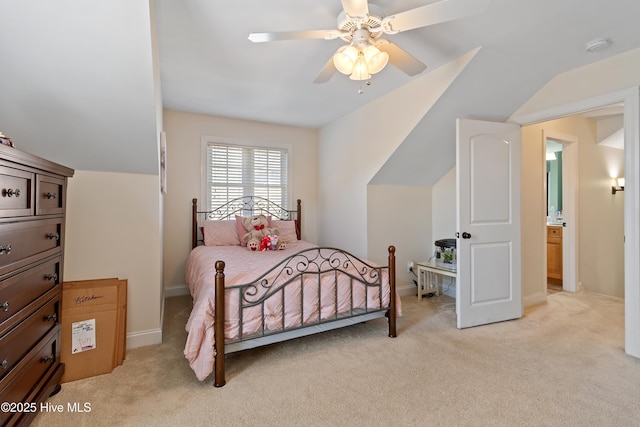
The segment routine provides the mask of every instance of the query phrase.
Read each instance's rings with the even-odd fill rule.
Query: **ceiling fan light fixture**
[[[375,74],[382,70],[387,64],[389,59],[389,55],[385,52],[381,52],[378,48],[372,45],[368,45],[363,51],[364,58],[367,64],[368,72],[371,74]]]
[[[314,83],[326,83],[336,70],[354,80],[365,80],[384,69],[389,61],[397,68],[409,76],[414,76],[423,72],[428,67],[406,51],[381,37],[385,34],[395,34],[472,16],[485,12],[491,0],[447,0],[431,1],[426,5],[416,7],[388,16],[383,9],[375,5],[368,4],[368,0],[341,0],[342,9],[337,19],[337,28],[324,30],[310,30],[263,33],[251,33],[248,38],[253,42],[267,42],[283,40],[314,39],[333,40],[339,38],[350,45],[338,49],[322,68]],[[358,55],[363,55],[364,59],[360,60]]]
[[[358,50],[354,47],[350,45],[339,47],[333,57],[333,62],[337,70],[342,73],[348,75],[353,72],[356,61],[358,58]]]
[[[369,72],[368,67],[363,54],[360,53],[354,65],[353,71],[350,76],[350,80],[356,80],[360,81],[372,78]]]

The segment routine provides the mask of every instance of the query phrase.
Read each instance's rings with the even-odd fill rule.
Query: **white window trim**
[[[248,147],[258,147],[284,149],[288,150],[287,161],[287,204],[290,206],[283,206],[283,208],[291,210],[293,201],[292,197],[293,189],[292,175],[293,167],[293,148],[292,144],[264,141],[248,140],[236,138],[222,137],[217,136],[203,135],[201,139],[200,172],[200,196],[197,209],[202,210],[205,206],[207,198],[207,146],[211,143],[215,143]]]

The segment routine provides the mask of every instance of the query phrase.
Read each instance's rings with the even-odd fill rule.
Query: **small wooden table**
[[[423,295],[430,294],[435,294],[437,297],[440,293],[436,275],[440,275],[455,278],[457,275],[457,270],[454,268],[448,268],[443,264],[437,264],[434,262],[428,261],[426,262],[417,262],[418,290],[417,296],[419,301],[421,300]]]

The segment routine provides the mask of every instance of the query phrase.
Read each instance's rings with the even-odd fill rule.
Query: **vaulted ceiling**
[[[0,0],[3,35],[0,39],[0,131],[13,138],[18,147],[78,169],[157,174],[157,105],[170,109],[295,126],[318,128],[421,76],[410,77],[390,65],[373,77],[358,95],[360,84],[337,72],[327,83],[316,84],[312,81],[338,47],[345,43],[340,40],[297,40],[254,44],[247,39],[250,32],[292,31],[334,28],[342,6],[340,0],[245,0],[218,2],[207,0],[108,0],[88,2],[79,0]],[[385,37],[429,66],[424,74],[480,46],[478,54],[377,175],[374,180],[388,184],[416,182],[411,172],[429,147],[423,141],[447,141],[454,135],[453,120],[459,116],[503,121],[556,74],[640,47],[640,3],[636,0],[491,0],[485,13]],[[373,2],[390,15],[427,4],[432,0],[379,0]],[[593,53],[585,51],[586,42],[603,36],[613,42],[608,49]]]

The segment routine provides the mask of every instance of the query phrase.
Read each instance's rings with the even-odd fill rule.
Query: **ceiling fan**
[[[401,32],[458,19],[481,13],[486,9],[490,0],[442,0],[392,15],[386,16],[381,8],[364,0],[341,0],[343,10],[337,18],[337,29],[260,33],[250,33],[249,38],[253,43],[302,39],[322,39],[329,40],[340,38],[350,44],[341,46],[329,60],[315,79],[313,83],[325,83],[332,77],[336,70],[349,76],[353,80],[368,80],[374,74],[382,70],[389,62],[409,76],[413,76],[422,73],[427,67],[426,65],[404,50],[386,39],[381,38],[382,34],[392,35]]]

